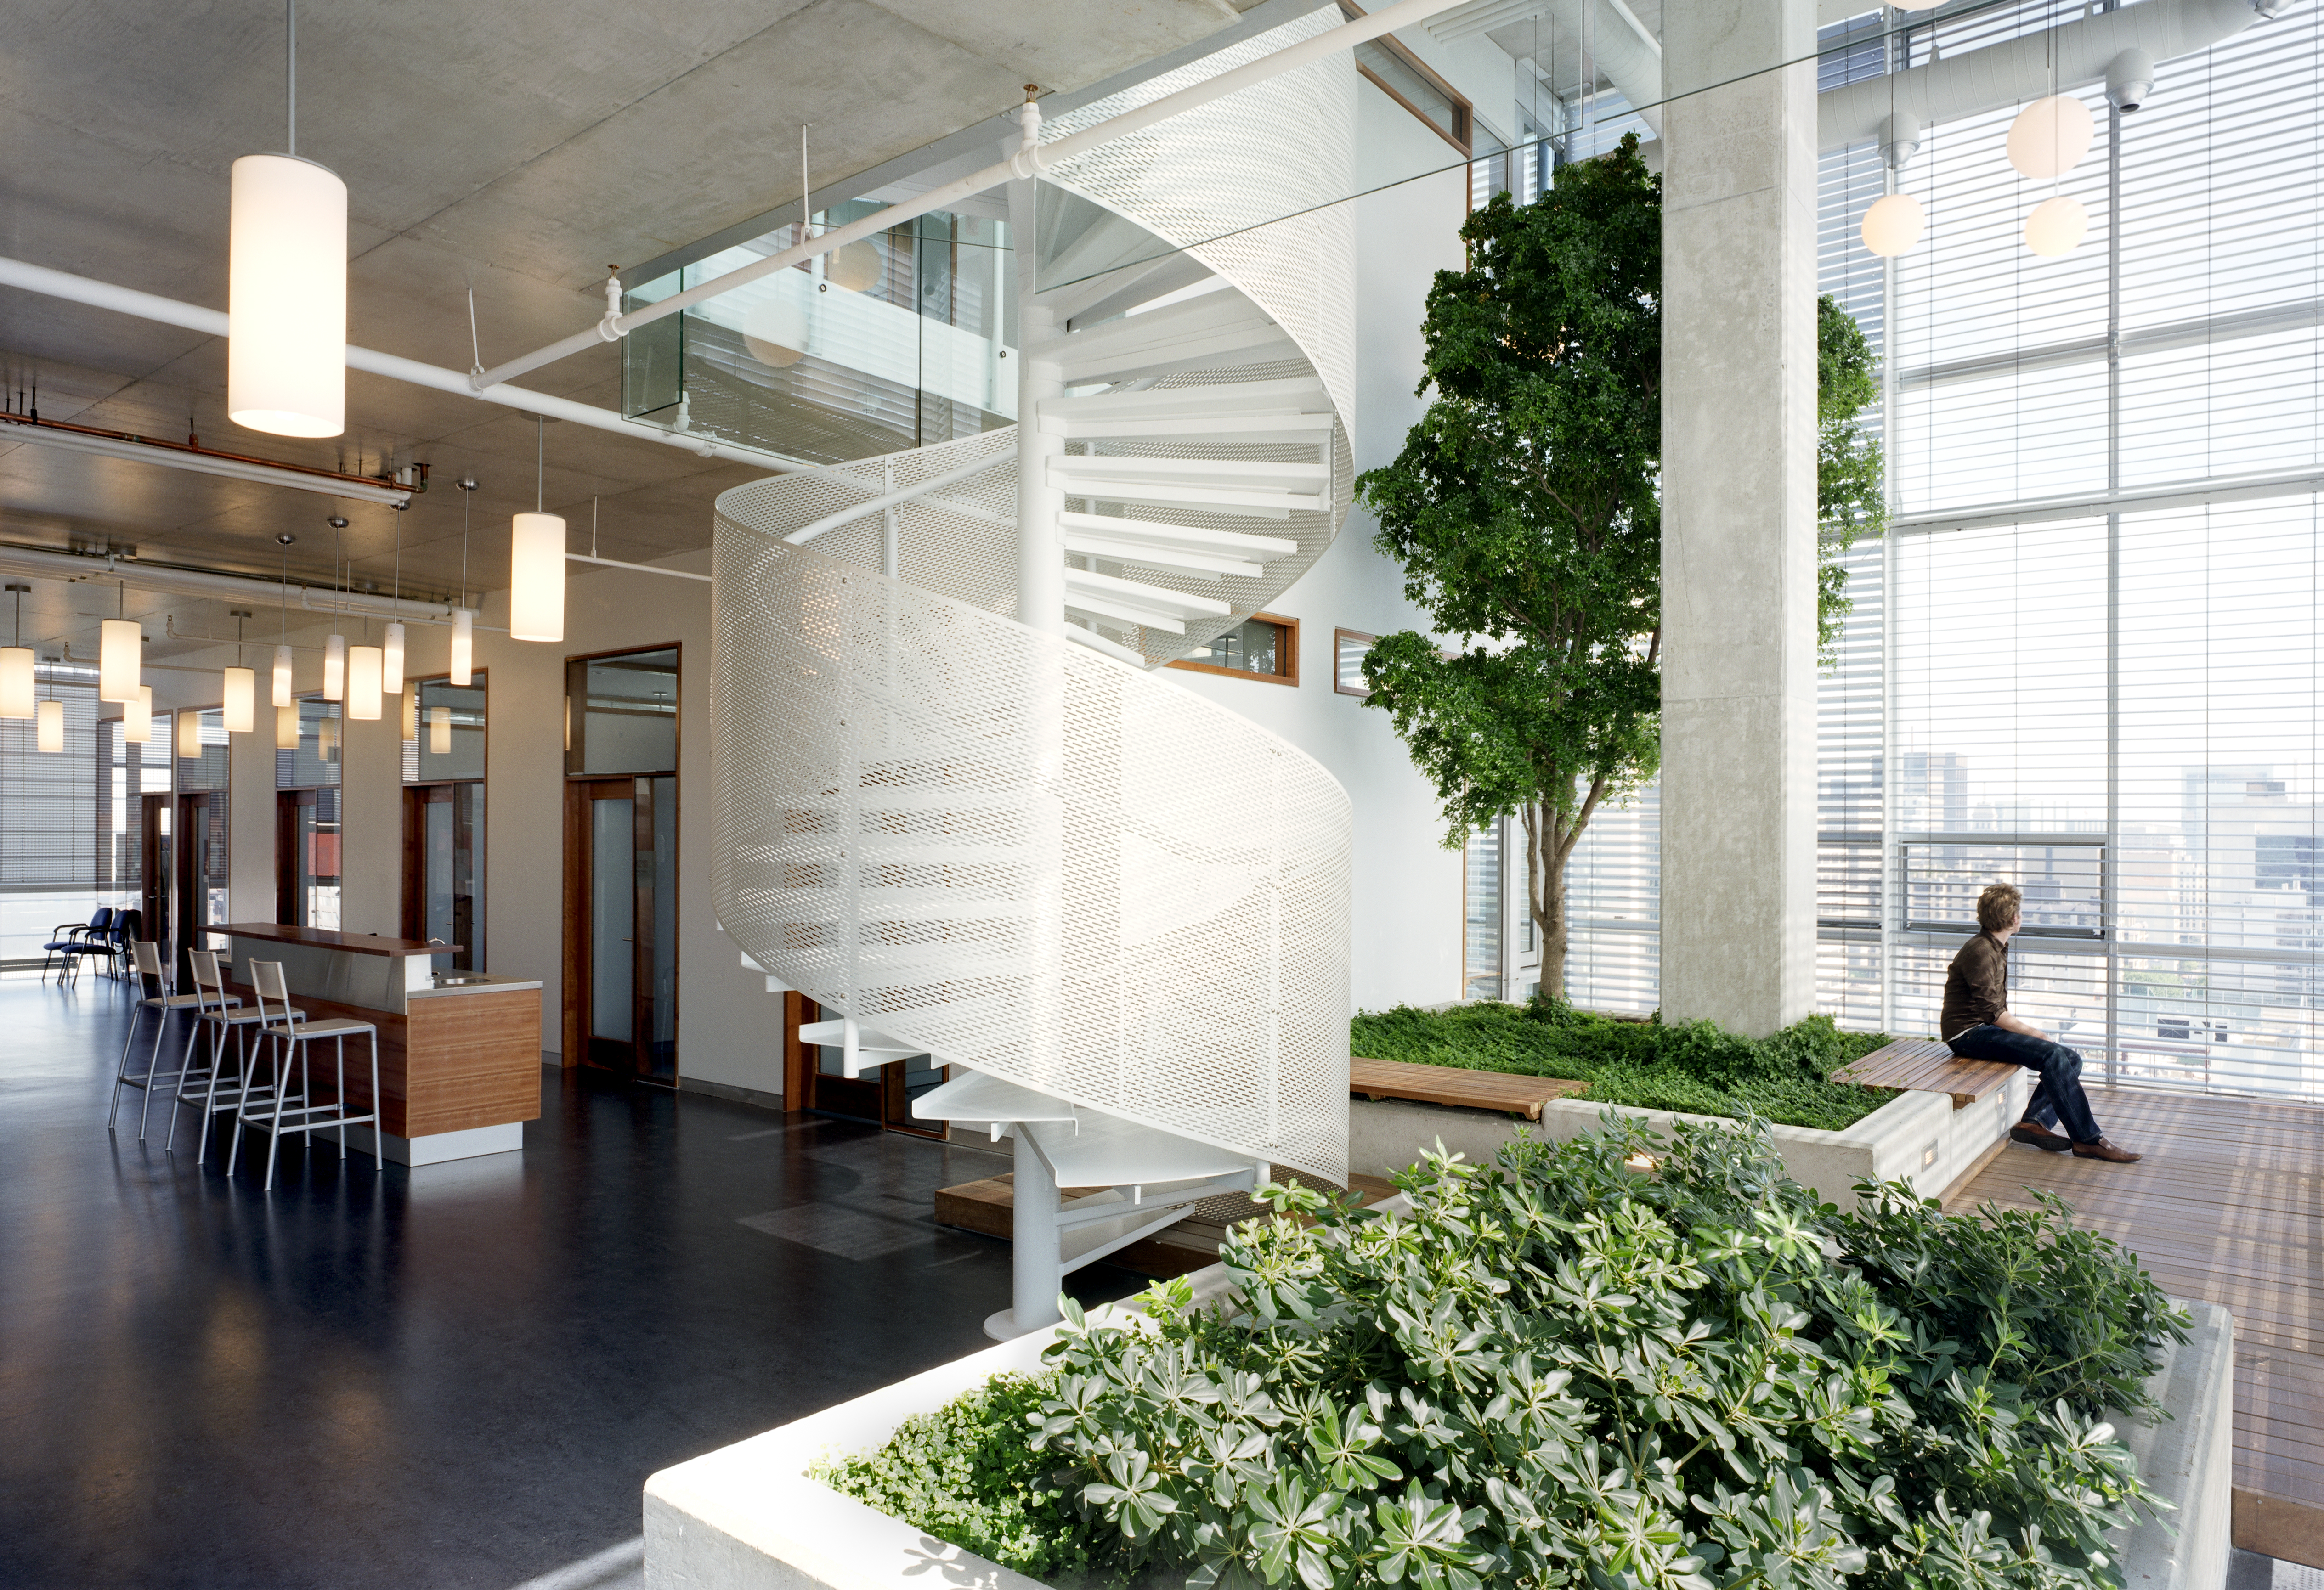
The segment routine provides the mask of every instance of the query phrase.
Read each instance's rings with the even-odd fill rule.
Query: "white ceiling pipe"
[[[0,545],[0,574],[69,582],[96,580],[133,584],[149,593],[254,602],[279,609],[286,589],[280,582],[253,577]],[[450,623],[450,605],[292,584],[288,589],[301,611],[442,625]]]
[[[1909,117],[1922,128],[2079,88],[2107,79],[2110,65],[2126,51],[2142,51],[2156,63],[2200,51],[2238,33],[2262,14],[2251,0],[2141,0],[2135,5],[1935,61],[1904,72],[1868,79],[1820,95],[1818,102],[1820,151],[1827,153],[1862,142],[1904,142],[1883,135],[1893,109],[1901,124]],[[2052,51],[2055,47],[2054,91]]]
[[[1399,0],[1399,4],[1347,23],[1040,147],[1038,161],[1019,170],[1019,155],[892,205],[699,285],[621,316],[608,315],[593,326],[466,379],[482,395],[497,383],[594,346],[763,278],[878,234],[922,214],[952,208],[966,199],[1010,181],[1032,178],[1038,167],[1061,161],[1260,82],[1451,10],[1463,0]]]
[[[349,345],[346,354],[349,368],[641,439],[685,448],[705,457],[715,457],[780,472],[808,467],[802,461],[678,433],[567,400],[501,384],[477,391],[465,373]],[[0,284],[222,337],[229,335],[226,312],[208,308],[0,256]]]
[[[1429,33],[1448,43],[1545,14],[1572,38],[1587,39],[1588,51],[1597,69],[1615,87],[1658,137],[1661,132],[1662,52],[1660,43],[1622,0],[1594,0],[1586,33],[1583,24],[1584,0],[1489,0],[1467,5],[1429,25]]]

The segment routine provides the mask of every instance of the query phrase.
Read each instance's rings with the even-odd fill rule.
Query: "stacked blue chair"
[[[105,938],[109,933],[115,913],[112,907],[98,907],[86,924],[68,923],[52,927],[52,939],[44,945],[43,984],[52,965],[59,970],[60,983],[69,976],[76,976],[78,959],[88,954],[109,954],[111,947]]]

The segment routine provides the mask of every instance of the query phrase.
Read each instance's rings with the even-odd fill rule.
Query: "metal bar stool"
[[[258,1105],[272,1104],[272,1116],[252,1110],[252,1090],[246,1084],[237,1108],[234,1145],[229,1156],[228,1173],[235,1167],[244,1126],[255,1126],[270,1132],[270,1145],[263,1187],[270,1191],[281,1138],[288,1132],[311,1133],[337,1126],[343,1162],[347,1155],[346,1127],[359,1123],[374,1126],[375,1171],[383,1172],[383,1151],[378,1111],[380,1094],[377,1030],[372,1023],[337,1017],[302,1022],[290,1018],[270,1023],[267,1015],[270,999],[280,1011],[288,1012],[288,995],[281,963],[253,960],[249,963],[260,1021],[256,1034],[272,1042],[276,1071],[267,1088],[259,1090]],[[369,1035],[371,1047],[370,1111],[357,1115],[350,1109],[345,1073],[345,1040],[353,1035]],[[314,1103],[309,1071],[310,1043],[326,1037],[336,1040],[337,1073],[330,1100]],[[300,1072],[296,1094],[292,1095],[289,1070],[292,1051]]]
[[[199,1012],[199,994],[178,995],[171,991],[169,977],[157,943],[132,939],[130,948],[134,969],[141,987],[154,987],[160,992],[143,998],[134,1012],[118,1068],[107,1129],[113,1131],[124,1087],[143,1089],[144,1100],[141,1109],[139,1140],[144,1140],[153,1087],[175,1081],[180,1072],[158,1072],[159,1052],[168,1029],[171,1013],[179,1011]],[[143,1012],[156,1012],[156,1022],[147,1067],[143,1074],[131,1075],[126,1068]],[[226,1006],[239,1006],[239,997],[228,994],[222,997]]]
[[[196,1109],[201,1124],[197,1164],[205,1162],[209,1119],[214,1114],[235,1109],[250,1088],[253,1056],[244,1056],[241,1029],[260,1026],[266,1018],[257,1012],[241,1008],[239,999],[226,994],[217,952],[193,950],[187,952],[198,999],[196,1024],[189,1034],[172,1104],[171,1129],[165,1142],[165,1153],[173,1148],[179,1105]],[[197,1035],[206,1033],[209,1040],[209,1064],[200,1069],[190,1064]],[[306,1012],[287,1008],[275,1018],[294,1025],[305,1021]],[[224,1041],[230,1032],[235,1038],[233,1068],[228,1070]],[[223,1098],[218,1095],[221,1083],[230,1084],[235,1090]],[[201,1098],[189,1097],[197,1086],[202,1089]]]

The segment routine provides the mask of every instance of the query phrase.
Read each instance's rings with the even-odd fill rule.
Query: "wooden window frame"
[[[1384,33],[1373,41],[1445,96],[1452,107],[1455,130],[1450,133],[1359,60],[1354,63],[1358,73],[1458,151],[1465,158],[1474,158],[1474,108],[1465,97],[1393,36]],[[1337,0],[1342,14],[1352,21],[1367,14],[1351,0]]]
[[[1258,611],[1240,622],[1268,622],[1284,632],[1278,642],[1277,656],[1279,664],[1287,659],[1288,672],[1269,674],[1182,659],[1171,661],[1167,666],[1238,679],[1268,682],[1296,687],[1300,683],[1299,662],[1300,620],[1292,618]]]
[[[1340,650],[1342,642],[1349,639],[1361,640],[1369,645],[1378,644],[1379,636],[1343,628],[1335,628],[1333,659],[1333,681],[1335,693],[1367,701],[1372,692],[1351,689],[1341,682]]]

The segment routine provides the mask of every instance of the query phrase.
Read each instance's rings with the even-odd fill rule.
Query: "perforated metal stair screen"
[[[1012,428],[742,486],[719,498],[715,589],[720,662],[714,767],[722,833],[715,890],[724,927],[753,960],[812,998],[931,1054],[1143,1125],[1336,1181],[1346,1176],[1351,808],[1336,781],[1302,751],[1175,684],[1016,621],[1018,432]],[[1096,562],[1095,570],[1230,603],[1229,616],[1128,632],[1150,666],[1173,659],[1260,609],[1314,564],[1343,522],[1352,470],[1346,438],[1352,376],[1352,227],[1343,204],[1353,131],[1354,75],[1344,57],[1312,66],[1061,165],[1047,178],[1148,229],[1157,256],[1185,250],[1263,310],[1301,354],[1179,371],[1142,385],[1186,386],[1304,378],[1320,381],[1333,407],[1329,507],[1274,517],[1067,499],[1067,510],[1291,538],[1298,548],[1252,577],[1204,578],[1165,566]],[[1333,24],[1320,12],[1081,115],[1096,120]],[[895,576],[886,575],[890,515],[872,513],[794,548],[780,539],[826,517],[985,460],[994,466],[893,510]],[[1106,441],[1108,455],[1294,460],[1298,448]]]

